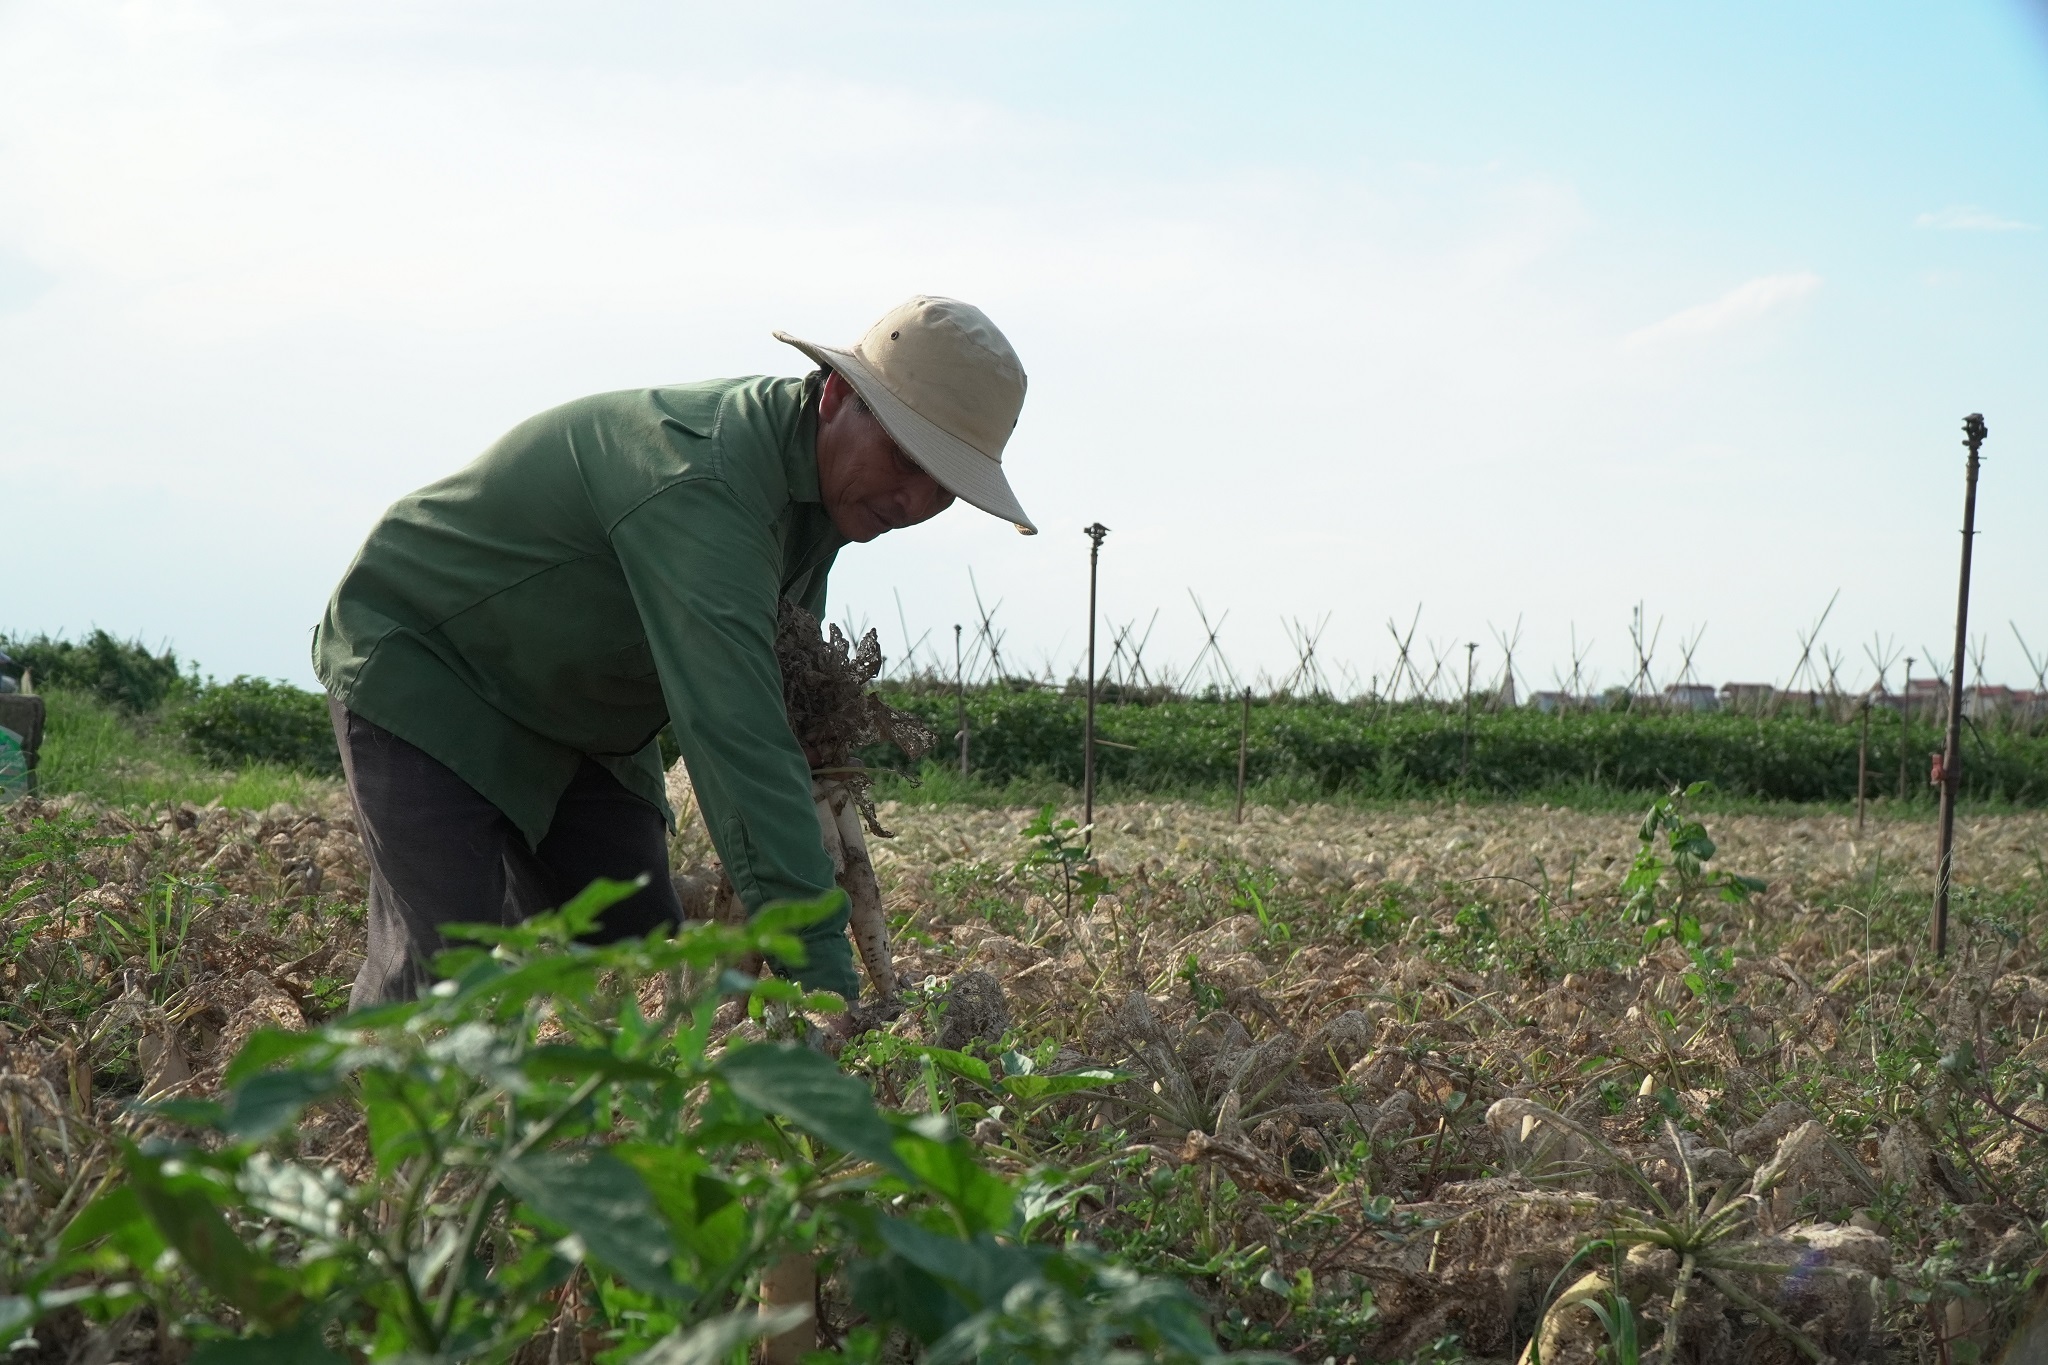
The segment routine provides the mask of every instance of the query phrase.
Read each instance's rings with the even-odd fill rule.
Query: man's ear
[[[828,422],[834,418],[842,405],[854,396],[851,387],[837,371],[828,371],[820,396],[819,420]]]

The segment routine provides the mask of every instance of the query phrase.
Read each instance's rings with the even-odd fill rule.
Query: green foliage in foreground
[[[595,948],[575,942],[632,884],[598,883],[562,910],[508,929],[473,926],[467,936],[485,944],[443,954],[444,980],[425,1000],[358,1013],[306,1033],[258,1032],[228,1069],[224,1099],[165,1101],[154,1113],[195,1135],[125,1146],[121,1179],[85,1207],[18,1293],[0,1300],[0,1342],[12,1342],[46,1311],[72,1304],[101,1319],[145,1305],[203,1339],[192,1365],[262,1360],[506,1361],[547,1324],[565,1297],[589,1303],[604,1362],[720,1362],[744,1358],[749,1342],[809,1316],[757,1309],[762,1274],[789,1254],[817,1254],[822,1273],[840,1272],[869,1324],[846,1341],[840,1360],[877,1361],[892,1328],[922,1343],[925,1361],[1211,1360],[1220,1354],[1186,1290],[1121,1269],[1070,1235],[1077,1190],[1051,1168],[1014,1182],[989,1172],[946,1115],[909,1116],[879,1108],[869,1087],[799,1040],[742,1044],[713,1055],[706,1044],[721,996],[745,995],[757,1016],[803,1003],[797,987],[728,971],[750,949],[793,961],[802,953],[792,931],[831,912],[837,899],[768,909],[743,928],[699,924],[678,936]],[[363,1110],[375,1169],[362,1184],[293,1157],[292,1133],[308,1106],[341,1103]],[[640,1014],[637,984],[666,976],[671,1006],[653,1019]]]
[[[1473,715],[1468,748],[1463,714],[1432,706],[1263,701],[1253,705],[1247,767],[1250,784],[1288,787],[1305,797],[1352,795],[1398,799],[1448,793],[1506,797],[1589,789],[1655,793],[1682,782],[1707,781],[1729,797],[1805,802],[1855,799],[1859,730],[1821,718],[1623,711],[1547,715],[1526,709]],[[1235,784],[1241,711],[1237,703],[1191,700],[1098,708],[1098,771],[1104,784],[1121,792],[1169,795],[1228,789]],[[1084,712],[1078,698],[1054,693],[990,688],[968,694],[972,771],[984,783],[1081,782]],[[1964,795],[2018,805],[2048,803],[2048,737],[1983,731],[1973,726],[1964,733]],[[1897,716],[1879,713],[1871,726],[1871,794],[1895,792],[1902,744],[1915,795],[1942,737],[1923,721],[1903,731]],[[944,693],[890,695],[890,702],[917,714],[944,736],[956,732],[954,700]],[[871,764],[902,764],[893,750],[879,747],[865,756]]]

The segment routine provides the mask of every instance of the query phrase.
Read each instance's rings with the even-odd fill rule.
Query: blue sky
[[[1868,682],[1873,635],[1923,660],[1950,636],[1964,413],[1989,419],[1975,618],[1993,677],[2031,681],[2007,622],[2048,650],[2048,151],[2048,17],[2025,4],[1656,6],[41,4],[0,2],[0,475],[10,496],[0,631],[111,629],[168,641],[218,675],[253,672],[308,682],[306,633],[362,535],[390,499],[463,463],[519,418],[582,392],[800,366],[770,329],[844,342],[907,293],[946,292],[982,304],[1011,335],[1033,377],[1011,477],[1045,535],[1027,540],[967,508],[841,557],[834,613],[933,638],[971,617],[970,566],[1019,664],[1067,671],[1083,639],[1087,521],[1106,521],[1104,616],[1156,625],[1148,660],[1190,663],[1202,639],[1188,593],[1205,602],[1240,673],[1288,670],[1287,622],[1321,623],[1332,679],[1387,675],[1389,618],[1497,673],[1495,633],[1520,627],[1523,684],[1548,685],[1578,639],[1602,682],[1627,677],[1629,610],[1664,622],[1658,676],[1696,630],[1703,677],[1786,680],[1806,629],[1840,589],[1825,635],[1849,684]]]

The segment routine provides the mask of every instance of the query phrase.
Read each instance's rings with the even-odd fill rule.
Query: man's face
[[[863,544],[889,531],[924,522],[950,506],[954,499],[934,478],[906,456],[840,375],[829,374],[820,400],[817,448],[821,498],[837,530],[850,541]]]

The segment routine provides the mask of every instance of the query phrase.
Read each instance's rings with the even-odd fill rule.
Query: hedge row
[[[1642,792],[1705,778],[1729,794],[1786,800],[1854,799],[1859,727],[1816,717],[1610,711],[1548,715],[1525,710],[1474,715],[1468,742],[1464,716],[1438,707],[1357,705],[1272,699],[1253,704],[1248,759],[1250,782],[1282,781],[1317,792],[1402,797],[1453,791],[1512,796],[1583,786]],[[35,667],[42,684],[92,693],[133,713],[154,713],[202,757],[226,768],[262,761],[325,774],[340,770],[323,695],[260,679],[203,682],[172,655],[95,632],[79,643],[46,638],[0,642],[18,661]],[[1170,793],[1228,788],[1236,778],[1240,708],[1236,701],[1171,700],[1097,708],[1101,780],[1124,789]],[[968,694],[972,768],[983,780],[1050,779],[1075,786],[1082,781],[1083,706],[1077,695],[989,687]],[[1966,730],[1962,781],[1969,797],[2023,804],[2048,804],[2048,737]],[[1909,779],[1919,791],[1941,735],[1923,720],[1903,732],[1897,716],[1880,712],[1871,726],[1871,792],[1895,791],[1902,745]],[[955,699],[941,691],[890,695],[948,737],[955,732]],[[882,747],[866,755],[871,764],[902,766],[903,755]]]
[[[1248,751],[1249,781],[1286,780],[1323,792],[1400,797],[1461,790],[1509,797],[1584,785],[1646,792],[1705,778],[1728,794],[1798,801],[1854,799],[1860,729],[1819,718],[1640,712],[1543,714],[1528,710],[1476,714],[1468,746],[1463,716],[1437,708],[1272,701],[1253,704]],[[1132,790],[1179,792],[1228,787],[1236,778],[1240,709],[1235,702],[1179,701],[1152,705],[1098,706],[1098,770],[1102,781]],[[984,780],[1043,777],[1077,785],[1082,779],[1083,706],[1076,697],[1051,693],[989,689],[968,696],[972,768]],[[2048,737],[1977,732],[1965,732],[1963,778],[1968,796],[2024,804],[2048,802]],[[1897,716],[1881,712],[1872,719],[1870,762],[1872,795],[1896,791],[1902,741],[1910,783],[1919,790],[1942,736],[1922,720],[1903,734]],[[942,694],[891,696],[949,738],[956,732],[954,700]],[[894,751],[876,751],[868,761],[903,765]]]

